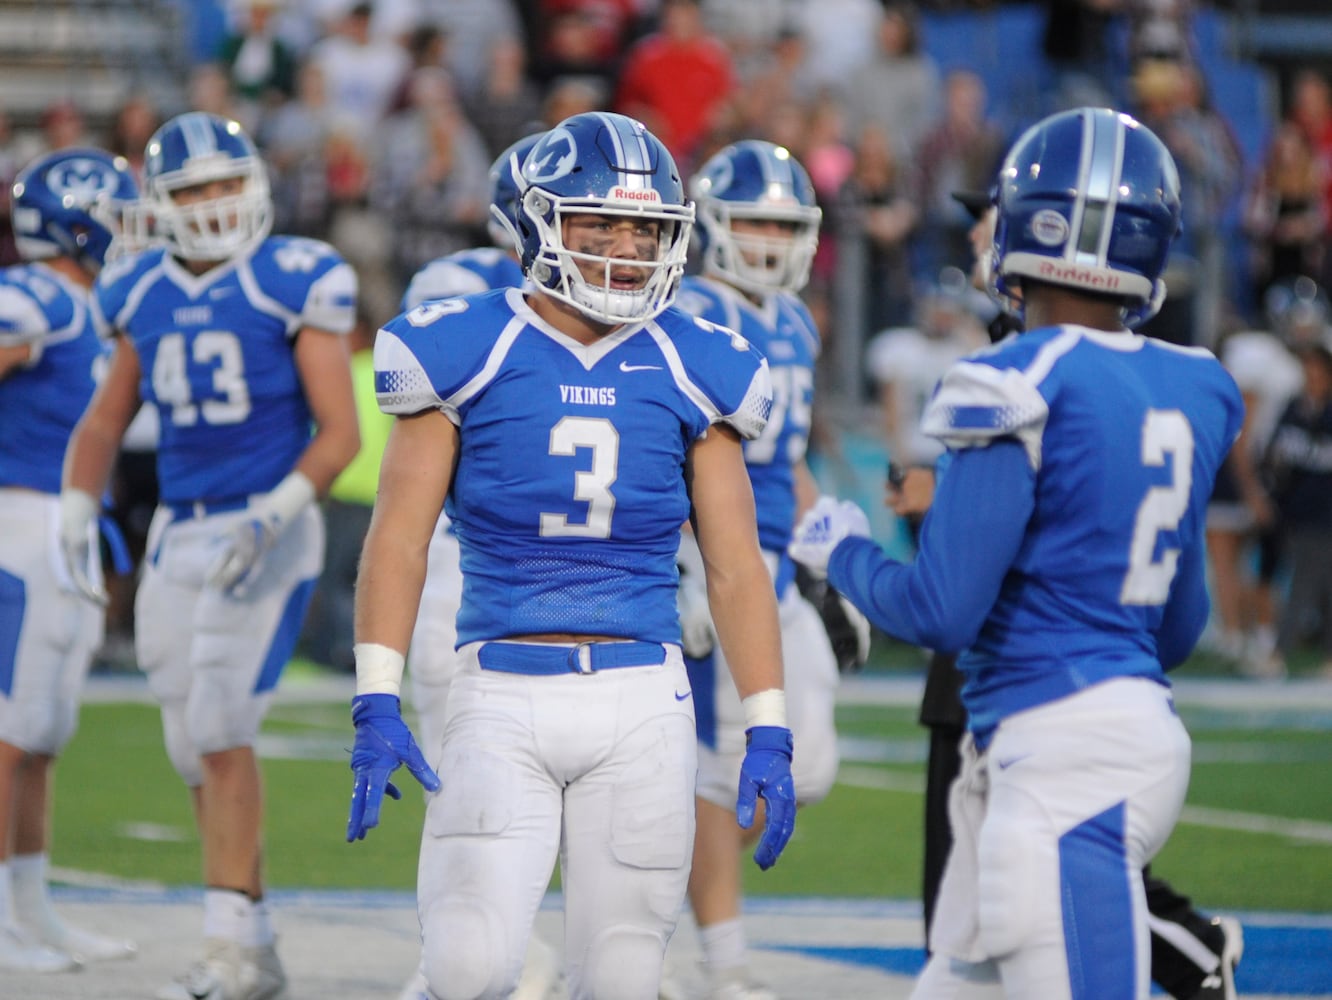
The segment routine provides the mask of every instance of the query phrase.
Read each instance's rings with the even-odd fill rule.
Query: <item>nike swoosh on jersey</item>
[[[687,691],[683,693],[675,692],[675,699],[680,702],[688,699],[692,696],[692,691]]]
[[[998,761],[997,763],[1000,770],[1004,770],[1019,762],[1028,758],[1034,755],[1033,753],[1023,753],[1016,756]]]
[[[662,366],[652,365],[631,365],[624,361],[620,361],[619,370],[627,373],[632,372],[652,370],[662,370]]]

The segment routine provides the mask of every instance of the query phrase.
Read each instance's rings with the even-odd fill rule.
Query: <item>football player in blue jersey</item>
[[[822,499],[803,517],[790,553],[828,579],[889,633],[933,650],[958,650],[969,727],[949,807],[954,838],[929,935],[932,954],[912,996],[955,997],[964,982],[990,981],[1011,998],[1142,1000],[1149,991],[1149,940],[1142,870],[1167,839],[1185,800],[1190,741],[1173,708],[1166,671],[1187,657],[1208,618],[1202,525],[1213,480],[1240,429],[1243,406],[1236,384],[1207,350],[1167,345],[1130,332],[1162,299],[1161,271],[1180,222],[1177,168],[1158,138],[1127,115],[1085,107],[1046,118],[1019,137],[1000,170],[992,264],[996,291],[1020,302],[1027,331],[953,366],[926,411],[925,427],[950,448],[912,565],[893,562],[868,537],[868,521],[855,505]]]
[[[819,492],[805,460],[810,429],[819,334],[798,293],[807,281],[822,217],[807,172],[786,149],[766,141],[746,140],[727,146],[705,162],[690,183],[697,214],[695,235],[703,273],[685,279],[676,304],[690,313],[738,332],[767,358],[773,389],[773,411],[762,434],[742,446],[754,494],[760,541],[778,599],[790,727],[801,750],[792,767],[797,800],[802,805],[825,798],[834,783],[838,760],[834,713],[839,667],[819,613],[796,587],[795,564],[785,552],[799,512],[813,503]],[[734,1000],[764,1000],[775,995],[755,981],[748,967],[741,911],[741,853],[751,835],[736,824],[732,793],[745,751],[744,717],[722,653],[711,649],[711,622],[696,544],[687,530],[682,537],[680,610],[699,733],[699,774],[696,799],[697,825],[689,890],[703,957],[706,996]],[[868,625],[858,611],[852,611],[862,624],[867,654]]]
[[[428,551],[427,571],[407,658],[412,703],[417,713],[419,742],[431,763],[441,746],[449,681],[463,660],[456,648],[456,617],[461,601],[462,583],[457,536],[447,515],[441,512]],[[521,245],[517,216],[521,164],[543,133],[536,133],[517,140],[497,157],[490,169],[490,218],[487,229],[494,245],[459,251],[431,261],[412,277],[401,305],[405,313],[428,301],[524,285],[521,261]],[[533,934],[523,961],[523,971],[512,1000],[543,1000],[559,973],[554,949]],[[428,1000],[423,963],[398,1000]]]
[[[161,710],[167,756],[191,791],[202,842],[204,884],[204,956],[157,995],[165,1000],[204,996],[241,1000],[267,1000],[283,991],[285,980],[263,891],[261,856],[262,791],[253,742],[299,630],[324,552],[323,524],[314,501],[355,454],[359,439],[344,336],[354,324],[357,285],[352,269],[324,242],[269,235],[272,211],[265,165],[237,122],[193,111],[170,119],[152,136],[145,151],[144,212],[160,244],[104,268],[95,287],[94,308],[116,343],[109,371],[70,441],[61,496],[63,537],[70,542],[85,537],[125,430],[142,401],[156,407],[162,427],[157,461],[162,500],[153,521],[136,606],[136,655]],[[88,591],[97,585],[70,565]]]
[[[69,149],[41,157],[24,168],[11,189],[16,246],[25,263],[0,271],[0,423],[7,429],[0,437],[0,654],[0,969],[23,972],[66,970],[83,961],[127,957],[136,951],[132,942],[98,936],[64,923],[52,909],[47,884],[51,782],[55,760],[76,730],[80,692],[103,632],[102,607],[86,601],[63,573],[57,547],[61,463],[67,442],[107,360],[90,315],[90,288],[118,232],[120,211],[137,197],[137,186],[126,160],[95,149]],[[84,552],[94,546],[95,528],[85,522]]]
[[[696,752],[692,694],[682,658],[676,605],[678,526],[692,516],[703,557],[717,631],[735,676],[749,728],[736,805],[741,825],[751,826],[761,797],[767,817],[754,858],[765,869],[776,862],[795,825],[776,600],[761,552],[741,441],[761,435],[772,401],[767,364],[741,336],[673,309],[694,214],[669,152],[642,124],[618,114],[588,113],[568,118],[543,136],[522,164],[520,218],[525,269],[533,287],[427,302],[381,329],[375,355],[381,406],[399,417],[391,434],[358,586],[353,800],[346,836],[358,840],[377,824],[390,773],[402,764],[431,791],[419,864],[418,903],[428,988],[442,1000],[505,997],[514,990],[531,926],[558,855],[565,903],[565,972],[573,999],[655,1000],[665,947],[684,900],[693,837]],[[437,776],[401,719],[398,693],[436,521],[446,503],[460,542],[464,589],[456,627],[463,660],[450,685]]]

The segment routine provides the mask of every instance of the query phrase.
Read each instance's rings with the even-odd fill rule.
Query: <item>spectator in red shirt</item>
[[[639,119],[669,148],[683,172],[688,174],[701,141],[719,122],[736,86],[731,55],[721,40],[707,32],[698,0],[663,0],[659,30],[635,43],[626,55],[613,109]]]

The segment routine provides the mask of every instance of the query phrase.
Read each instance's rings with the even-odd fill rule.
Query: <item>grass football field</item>
[[[1194,739],[1194,770],[1185,815],[1153,869],[1190,894],[1203,909],[1332,914],[1332,684],[1299,679],[1285,685],[1214,679],[1205,663],[1183,667],[1176,701]],[[352,779],[347,765],[351,733],[345,688],[323,683],[328,676],[297,663],[264,726],[260,747],[267,797],[267,879],[275,889],[412,889],[423,809],[422,797],[405,771],[397,772],[403,800],[386,803],[381,825],[363,842],[351,846],[343,839]],[[838,709],[844,757],[837,786],[826,801],[801,813],[794,839],[778,867],[765,874],[749,865],[747,891],[754,895],[917,900],[922,854],[922,796],[926,734],[916,721],[907,683],[908,697],[847,697]],[[122,882],[183,887],[199,883],[198,843],[185,790],[165,759],[156,709],[131,681],[123,698],[103,693],[84,705],[78,734],[60,761],[56,784],[54,866],[84,883]],[[869,674],[845,685],[855,691],[876,690],[875,680],[919,678],[920,662],[904,651],[878,648]]]

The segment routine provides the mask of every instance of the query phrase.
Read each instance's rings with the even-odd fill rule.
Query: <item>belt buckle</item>
[[[597,671],[592,665],[591,648],[593,643],[586,641],[577,644],[569,650],[568,663],[573,672],[589,676]]]

